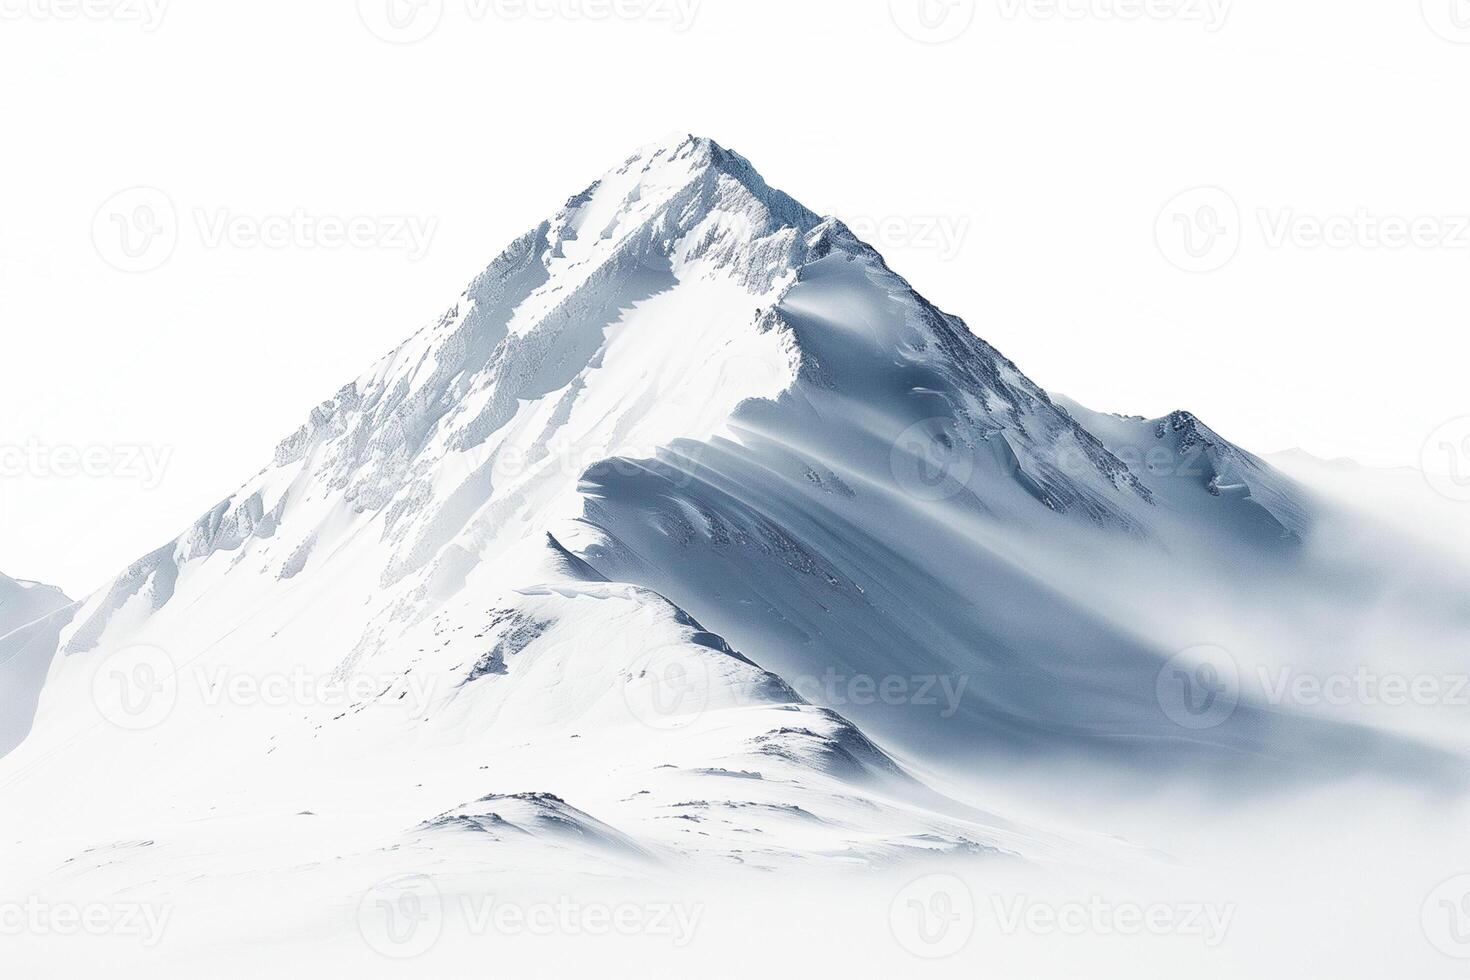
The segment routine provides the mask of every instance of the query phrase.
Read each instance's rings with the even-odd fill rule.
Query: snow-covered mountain
[[[1291,480],[1182,411],[1156,421],[1100,414],[1046,392],[956,318],[933,307],[845,227],[768,186],[743,157],[692,136],[644,148],[508,247],[445,313],[320,406],[243,488],[82,603],[62,633],[31,737],[0,763],[0,831],[35,843],[12,873],[178,883],[195,875],[264,874],[340,861],[357,888],[390,871],[477,866],[618,870],[651,865],[879,864],[912,854],[1012,854],[1045,863],[1069,847],[1051,834],[950,802],[913,772],[1069,760],[1160,780],[1175,773],[1249,788],[1363,771],[1434,784],[1454,777],[1456,746],[1363,719],[1269,704],[1247,685],[1193,692],[1190,649],[1225,648],[1243,677],[1256,665],[1322,663],[1361,653],[1354,610],[1402,618],[1427,634],[1461,635],[1470,619],[1460,569],[1407,597],[1367,558],[1348,559],[1320,534],[1335,512]],[[1231,697],[1225,716],[1190,724],[1218,692]],[[100,784],[115,786],[105,816],[87,804]]]
[[[586,851],[577,862],[688,859],[772,865],[790,860],[879,861],[906,850],[980,852],[1050,846],[928,792],[831,705],[814,704],[642,581],[602,573],[586,559],[613,542],[585,519],[584,472],[638,475],[615,460],[652,457],[690,441],[728,439],[742,403],[781,395],[805,369],[800,342],[776,308],[801,269],[851,237],[765,185],[745,161],[705,140],[687,139],[642,151],[510,247],[445,314],[319,408],[245,487],[81,604],[64,634],[31,740],[3,762],[5,792],[48,801],[10,811],[20,833],[44,825],[53,839],[92,832],[95,815],[75,804],[77,763],[125,780],[132,789],[108,815],[108,835],[160,840],[159,805],[199,818],[218,810],[257,820],[309,811],[333,846],[343,846],[337,819],[368,820],[362,850],[417,842],[440,847],[494,824],[552,849]],[[761,555],[785,548],[796,567],[801,547],[773,526],[758,532]],[[1064,414],[1047,407],[1047,441],[1076,430]],[[180,827],[177,848],[202,831]],[[1094,494],[1056,481],[1059,494]],[[892,799],[881,810],[852,800]],[[197,772],[183,784],[174,765]]]

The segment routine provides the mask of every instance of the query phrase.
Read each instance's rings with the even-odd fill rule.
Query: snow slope
[[[132,787],[107,818],[106,838],[154,840],[142,862],[195,838],[194,820],[263,821],[308,810],[360,824],[357,839],[322,818],[325,840],[367,852],[416,840],[442,848],[501,819],[552,849],[588,850],[576,862],[679,859],[775,865],[788,861],[877,862],[908,850],[982,853],[1025,849],[1026,837],[929,793],[837,712],[808,702],[657,593],[600,575],[553,535],[581,538],[579,478],[586,465],[720,432],[741,401],[776,394],[796,377],[797,355],[791,336],[751,324],[791,277],[820,220],[763,182],[741,159],[705,141],[683,140],[637,155],[512,246],[449,311],[320,408],[247,486],[84,602],[63,635],[32,739],[3,761],[2,792],[37,804],[7,810],[6,830],[68,842],[104,832],[79,798],[96,790],[79,770]],[[584,829],[569,840],[540,821],[473,811],[489,798],[558,800],[559,823]],[[890,793],[894,805],[855,804]]]
[[[1194,580],[1189,601],[1214,595],[1217,620],[1281,591],[1243,582],[1237,568],[1330,590],[1336,578],[1300,564],[1312,514],[1293,483],[1182,412],[1152,423],[1101,415],[1052,398],[956,318],[934,309],[838,221],[821,219],[763,181],[746,161],[706,140],[683,138],[642,150],[510,247],[445,315],[320,407],[251,484],[86,604],[66,650],[81,655],[152,624],[187,573],[203,583],[228,563],[286,584],[347,560],[377,572],[371,597],[342,622],[362,625],[341,663],[354,666],[389,645],[400,626],[471,585],[488,594],[524,582],[514,573],[552,532],[599,576],[653,587],[780,674],[809,682],[896,678],[915,689],[943,677],[963,703],[943,717],[943,704],[847,704],[859,722],[906,749],[944,750],[961,759],[977,744],[1014,756],[1082,750],[1146,768],[1264,767],[1277,775],[1282,752],[1306,770],[1384,766],[1413,773],[1397,745],[1355,728],[1257,710],[1250,701],[1210,732],[1182,731],[1157,705],[1156,676],[1173,654],[1217,638],[1157,603],[1155,590]],[[1260,656],[1298,656],[1299,634]],[[1292,634],[1293,609],[1271,610]],[[1253,631],[1229,646],[1261,647]],[[292,591],[260,584],[262,600]]]

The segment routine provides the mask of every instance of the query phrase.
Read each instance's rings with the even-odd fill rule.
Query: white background
[[[387,28],[386,0],[336,3],[85,0],[0,0],[0,72],[5,140],[0,212],[0,447],[11,447],[0,483],[0,570],[82,593],[175,534],[259,467],[311,409],[451,302],[501,248],[639,145],[677,130],[704,134],[748,156],[769,180],[816,210],[847,218],[935,303],[960,315],[1041,384],[1099,409],[1152,416],[1188,407],[1225,435],[1261,453],[1295,446],[1378,465],[1415,464],[1431,431],[1470,410],[1465,380],[1470,236],[1454,219],[1469,213],[1470,2],[1450,0],[1054,0],[800,0],[729,0],[677,1],[619,0],[616,13],[574,0],[530,0],[534,10],[453,0],[401,0],[406,35]],[[334,247],[298,234],[282,245],[209,244],[206,223],[228,216],[247,229],[296,212],[318,219],[413,217],[435,229],[421,258],[398,246]],[[120,272],[104,203],[139,184],[163,191],[176,216],[177,246],[148,271]],[[1312,225],[1362,210],[1376,221],[1427,217],[1451,241],[1380,249],[1353,230],[1344,249],[1270,240],[1286,214]],[[1219,201],[1238,210],[1197,273],[1171,237]],[[102,475],[63,475],[57,448],[101,451]],[[168,456],[160,481],[120,462],[133,446]],[[1203,198],[1175,196],[1201,185],[1226,191]]]

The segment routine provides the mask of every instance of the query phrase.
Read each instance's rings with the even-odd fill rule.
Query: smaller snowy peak
[[[495,843],[509,843],[521,838],[532,838],[544,844],[577,850],[602,851],[639,862],[654,861],[653,855],[627,835],[551,793],[545,792],[492,793],[456,807],[420,824],[418,830],[422,832],[473,835]]]
[[[26,624],[35,618],[71,604],[71,600],[60,589],[34,581],[12,578],[0,572],[0,635]]]
[[[0,572],[0,756],[5,755],[25,738],[30,729],[44,682],[55,652],[60,631],[68,623],[73,610],[73,602],[59,589],[28,580],[13,579]]]
[[[54,643],[55,635],[68,619],[74,603],[60,589],[29,580],[15,579],[0,573],[0,715],[9,709],[2,701],[7,693],[6,667],[14,667],[21,648],[34,643],[37,635],[49,635]],[[50,651],[46,651],[46,659],[49,664]]]
[[[1241,452],[1236,447],[1224,440],[1192,413],[1184,410],[1176,410],[1168,415],[1151,421],[1154,425],[1156,436],[1161,439],[1172,433],[1180,449],[1185,451],[1201,445],[1228,453]]]
[[[35,581],[13,578],[0,572],[0,596],[22,592],[29,592],[38,590],[60,592],[60,590]]]
[[[1199,491],[1215,499],[1235,519],[1224,524],[1246,539],[1264,537],[1298,543],[1311,526],[1310,511],[1305,492],[1289,477],[1227,440],[1189,411],[1177,410],[1157,419],[1095,412],[1062,395],[1053,399],[1084,427],[1100,439],[1158,499],[1197,513],[1204,499]]]
[[[1218,495],[1225,489],[1220,481],[1232,475],[1237,476],[1243,481],[1248,477],[1264,480],[1269,477],[1278,477],[1264,461],[1228,441],[1190,412],[1183,410],[1177,410],[1159,419],[1148,420],[1156,439],[1168,445],[1175,453],[1183,456],[1209,454],[1217,465],[1216,479],[1207,487],[1213,495]],[[1230,473],[1223,472],[1228,468]]]

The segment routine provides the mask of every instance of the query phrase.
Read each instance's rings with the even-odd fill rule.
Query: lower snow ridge
[[[476,801],[464,804],[421,824],[419,829],[432,833],[456,834],[461,833],[482,834],[491,842],[513,841],[520,837],[532,838],[551,845],[562,844],[569,847],[602,850],[643,860],[652,860],[651,854],[625,835],[550,793],[517,793],[513,794],[489,794]]]
[[[68,740],[31,739],[0,770],[28,805],[0,810],[0,834],[28,843],[5,867],[9,880],[43,882],[61,866],[94,888],[174,895],[248,879],[337,901],[344,881],[367,883],[390,874],[643,876],[676,868],[864,868],[922,855],[1009,856],[1052,862],[1067,846],[943,798],[912,777],[840,714],[805,702],[786,682],[747,659],[676,606],[650,590],[617,582],[565,580],[504,591],[489,604],[468,592],[363,658],[362,668],[398,665],[352,704],[238,705],[216,696],[216,669],[235,654],[180,633],[168,640],[178,650],[203,650],[180,675],[176,702],[165,721],[141,733],[53,720]],[[289,623],[254,653],[265,670],[268,656],[311,657],[315,672],[329,674],[339,655],[292,634]],[[92,778],[77,781],[66,766],[33,764],[63,754],[88,761]],[[146,838],[153,846],[93,859],[96,845]],[[178,764],[160,768],[156,744],[180,746]],[[62,669],[58,685],[90,684],[86,671]]]
[[[568,868],[711,860],[772,867],[791,861],[834,860],[843,864],[882,861],[909,850],[984,853],[1027,849],[1023,835],[1003,825],[986,826],[982,815],[944,816],[925,807],[931,795],[838,713],[806,703],[780,678],[760,668],[655,592],[619,583],[565,581],[521,589],[492,615],[498,625],[482,637],[499,669],[487,671],[477,662],[456,690],[452,711],[469,719],[488,719],[497,747],[481,776],[512,790],[476,797],[418,825],[411,848],[465,848],[465,859],[543,867],[565,857]]]

